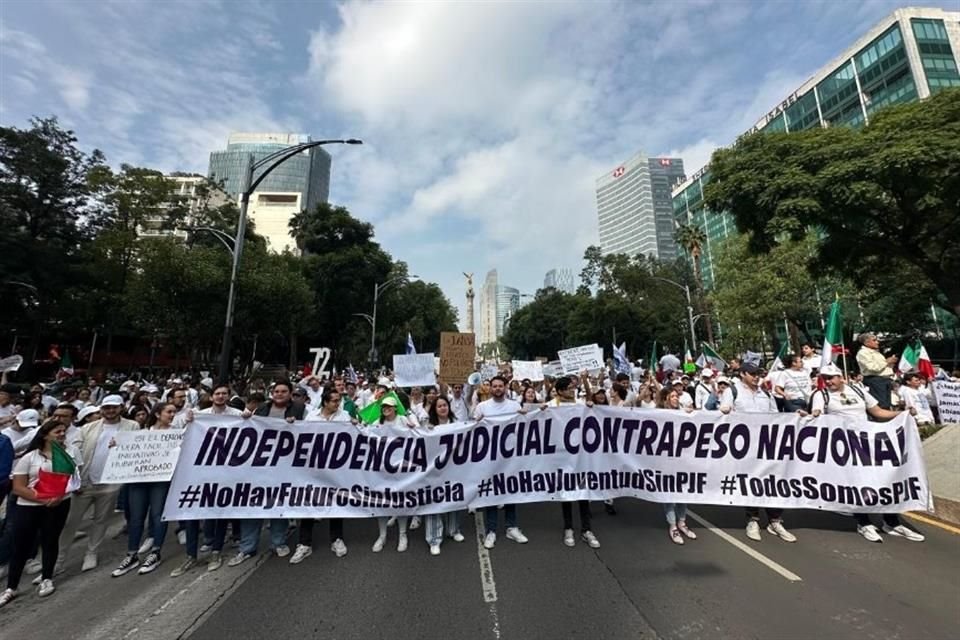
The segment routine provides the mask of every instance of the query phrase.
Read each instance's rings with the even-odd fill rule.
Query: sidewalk
[[[934,496],[935,516],[940,519],[955,524],[960,524],[960,425],[948,425],[923,442],[924,454],[931,490]]]

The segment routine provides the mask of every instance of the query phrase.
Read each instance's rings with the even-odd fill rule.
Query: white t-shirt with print
[[[816,392],[813,397],[812,408],[813,412],[819,411],[826,414],[843,416],[855,419],[862,419],[867,417],[867,409],[877,406],[879,402],[867,391],[863,390],[863,396],[845,384],[840,391],[827,391],[828,400],[825,404],[823,392]]]

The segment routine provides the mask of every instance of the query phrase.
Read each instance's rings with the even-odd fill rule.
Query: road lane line
[[[703,526],[718,536],[746,554],[777,573],[791,582],[801,582],[802,578],[766,556],[734,537],[725,532],[691,510],[687,509],[687,514]]]
[[[499,618],[496,604],[497,600],[497,594],[491,558],[488,550],[483,543],[485,535],[485,521],[482,509],[478,509],[475,514],[475,526],[477,537],[477,545],[480,570],[481,584],[484,600],[487,604],[491,618],[493,637],[499,640],[500,634]]]
[[[960,535],[960,528],[951,525],[916,513],[907,512],[902,514],[908,518],[916,520],[932,526],[940,528],[955,534]]]

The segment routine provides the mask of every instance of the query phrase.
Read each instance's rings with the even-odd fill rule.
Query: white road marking
[[[477,536],[478,555],[480,570],[481,584],[484,600],[488,605],[493,626],[492,630],[495,639],[500,639],[500,634],[499,618],[496,605],[497,599],[496,585],[489,550],[484,547],[483,542],[485,535],[485,521],[482,509],[478,509],[475,514],[475,525]]]
[[[743,552],[782,576],[789,581],[796,582],[802,581],[802,578],[743,542],[725,532],[691,510],[688,509],[687,514],[706,528],[724,540]]]

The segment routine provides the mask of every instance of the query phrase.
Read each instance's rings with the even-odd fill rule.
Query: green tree
[[[757,133],[741,137],[732,148],[715,152],[711,165],[711,180],[705,189],[705,205],[715,211],[730,211],[740,231],[751,231],[750,247],[754,252],[769,252],[785,234],[797,240],[812,226],[823,232],[813,269],[841,274],[861,284],[868,281],[877,258],[885,265],[902,263],[916,266],[916,275],[934,284],[948,306],[960,314],[960,151],[960,89],[947,89],[925,101],[889,107],[873,114],[868,125],[860,129],[841,127],[787,133]]]
[[[707,338],[710,343],[714,342],[711,316],[709,308],[709,301],[704,295],[701,266],[702,248],[707,240],[705,233],[698,227],[690,224],[679,225],[675,232],[675,239],[678,245],[684,249],[693,261],[693,271],[696,284],[697,299],[700,303],[699,310],[705,313],[704,319],[707,332]]]

